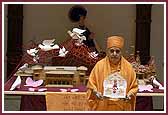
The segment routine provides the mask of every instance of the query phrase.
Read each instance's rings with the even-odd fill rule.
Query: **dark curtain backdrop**
[[[8,78],[12,76],[10,76],[18,64],[22,57],[22,48],[23,32],[23,5],[19,4],[9,4],[8,6],[7,23],[8,21],[7,28],[7,54],[6,52],[7,58],[7,79],[10,79]]]

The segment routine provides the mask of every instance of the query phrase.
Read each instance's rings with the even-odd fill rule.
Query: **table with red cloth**
[[[4,88],[4,94],[7,95],[21,95],[21,99],[20,110],[23,111],[45,111],[47,110],[46,105],[46,101],[45,96],[47,92],[60,92],[61,94],[60,90],[63,87],[49,87],[41,86],[36,89],[45,88],[47,88],[47,91],[41,92],[36,91],[36,90],[32,92],[33,91],[28,91],[28,88],[30,88],[30,86],[23,86],[25,85],[25,81],[22,81],[22,83],[20,89],[16,89],[13,91],[11,91],[9,90],[14,81],[15,81],[16,77],[14,76],[13,76],[5,83]],[[152,111],[153,109],[153,105],[152,96],[164,96],[164,91],[162,90],[157,89],[153,89],[153,92],[144,91],[142,92],[138,92],[137,95],[136,107],[136,111]],[[64,87],[63,89],[67,89],[68,93],[71,89],[79,89],[78,93],[82,92],[86,92],[87,89],[86,86],[80,86],[71,88],[66,88]]]

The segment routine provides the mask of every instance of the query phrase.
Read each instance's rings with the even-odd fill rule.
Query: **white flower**
[[[77,34],[80,35],[87,30],[77,29],[79,28],[73,28],[72,32]]]
[[[34,49],[31,49],[27,50],[27,53],[32,56],[35,57],[38,51],[38,49],[37,51],[35,47]]]
[[[59,54],[58,56],[62,57],[66,57],[64,56],[69,52],[67,51],[66,50],[63,46],[62,50],[60,47]]]
[[[36,63],[38,63],[39,57],[37,54],[34,58],[33,56],[33,61]]]
[[[86,37],[83,35],[81,34],[87,30],[77,29],[79,28],[74,28],[71,33],[71,31],[66,32],[72,37],[72,39],[78,40],[76,41],[80,44],[82,44],[83,40],[86,40]]]
[[[59,49],[59,46],[58,45],[53,43],[55,40],[56,39],[51,39],[53,40],[44,40],[43,43],[38,45],[39,48],[44,51],[47,51],[55,49]]]
[[[99,54],[95,52],[91,52],[90,54],[89,52],[89,56],[92,58],[96,58],[98,55]]]
[[[23,72],[28,68],[28,64],[26,63],[17,70],[19,70]]]

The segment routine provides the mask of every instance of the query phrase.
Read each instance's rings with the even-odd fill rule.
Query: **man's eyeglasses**
[[[113,52],[119,53],[122,51],[118,49],[110,49],[110,53],[115,53]]]

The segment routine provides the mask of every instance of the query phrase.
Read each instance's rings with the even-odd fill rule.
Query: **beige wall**
[[[24,15],[23,32],[23,43],[25,43],[32,39],[37,39],[35,40],[44,39],[48,37],[53,37],[57,39],[59,41],[57,42],[63,41],[63,40],[67,34],[66,33],[70,25],[69,23],[70,23],[68,19],[66,14],[68,9],[71,6],[63,5],[65,6],[56,5],[58,6],[52,5],[24,5]]]
[[[108,5],[82,5],[87,8],[88,12],[88,14],[87,23],[91,30],[95,32],[96,36],[95,35],[96,40],[100,46],[104,49],[105,49],[105,38],[114,34],[124,35],[126,43],[125,50],[128,50],[128,46],[134,44],[135,36],[135,16],[136,14],[135,5],[112,5],[106,4]],[[67,31],[72,28],[73,25],[69,20],[67,16],[69,9],[72,5],[71,4],[69,5],[24,5],[24,22],[23,39],[24,43],[25,43],[32,39],[36,39],[38,42],[38,39],[44,39],[50,37],[54,37],[57,39],[58,43],[65,40],[65,39],[67,35]]]

